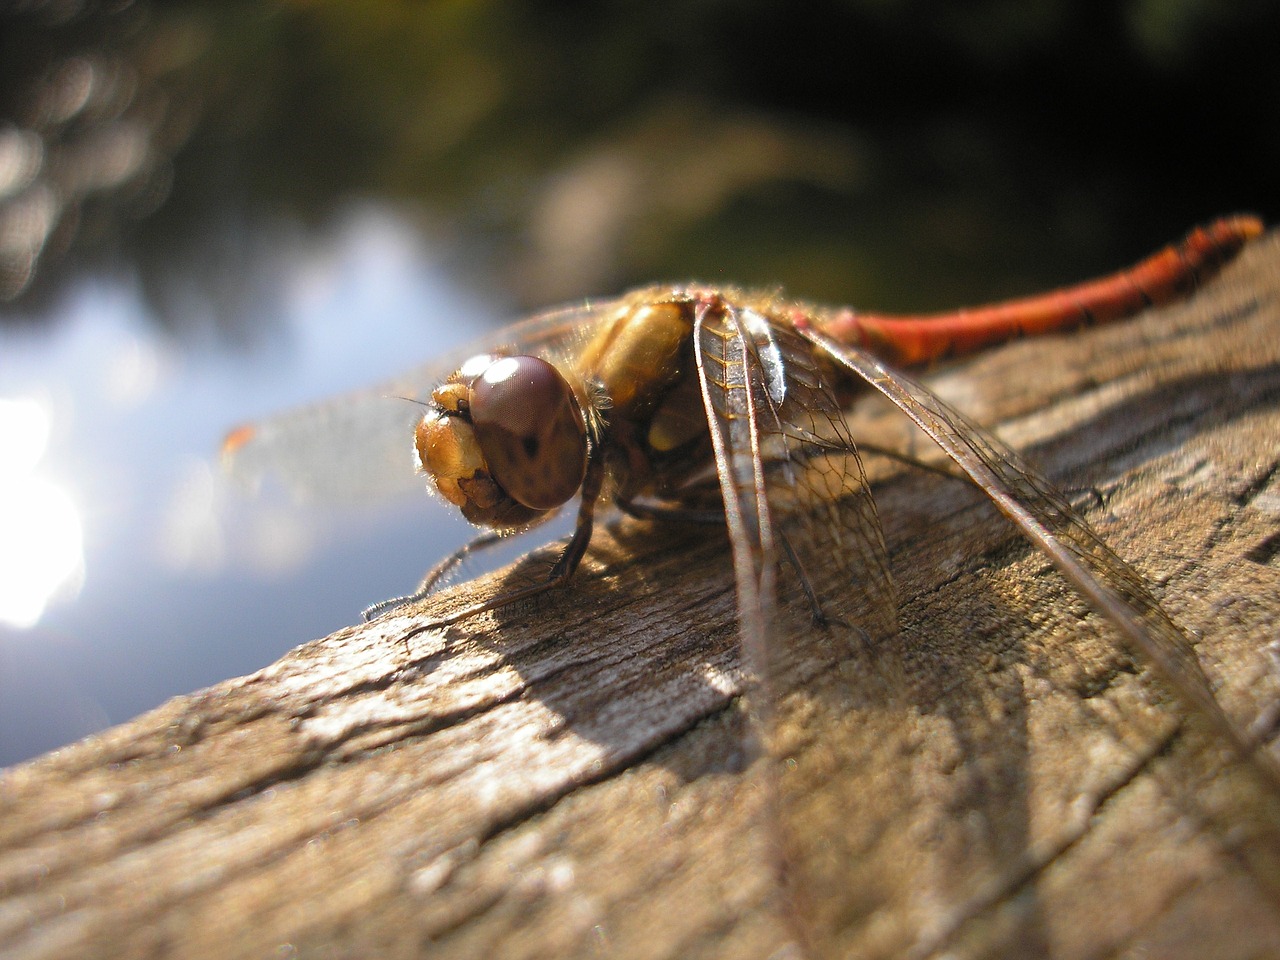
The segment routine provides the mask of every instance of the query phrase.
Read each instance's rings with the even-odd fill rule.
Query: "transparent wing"
[[[771,622],[775,590],[776,541],[766,495],[766,474],[761,452],[763,439],[755,411],[766,402],[761,366],[750,355],[748,343],[731,312],[700,306],[695,325],[695,354],[703,400],[708,419],[733,554],[743,649],[753,668],[764,660],[766,639]]]
[[[237,428],[228,435],[223,452],[224,467],[234,480],[254,490],[269,479],[279,483],[291,498],[299,502],[349,502],[385,497],[422,487],[415,470],[412,430],[423,413],[420,403],[468,358],[485,351],[534,355],[558,363],[571,354],[600,317],[614,309],[619,301],[600,301],[556,310],[500,330],[393,380]]]
[[[896,594],[880,522],[859,454],[833,387],[833,370],[793,326],[768,323],[751,309],[743,309],[739,315],[757,362],[766,373],[779,365],[783,376],[764,376],[765,384],[781,382],[782,391],[767,390],[757,416],[764,442],[764,459],[769,468],[767,495],[785,556],[796,566],[799,580],[810,587],[820,616],[847,619],[852,609],[857,622],[844,624],[856,628],[867,643],[897,632]]]
[[[886,397],[933,439],[1034,545],[1044,552],[1078,591],[1124,635],[1132,650],[1148,663],[1189,709],[1188,719],[1197,719],[1188,737],[1202,736],[1209,744],[1204,756],[1224,758],[1216,744],[1230,744],[1220,780],[1231,785],[1221,793],[1231,796],[1233,806],[1220,811],[1207,808],[1205,798],[1181,797],[1199,814],[1217,822],[1224,834],[1248,837],[1239,847],[1256,879],[1280,899],[1280,773],[1272,756],[1252,742],[1223,712],[1198,661],[1191,641],[1161,608],[1140,576],[1108,548],[1049,481],[1036,474],[1010,449],[912,379],[889,368],[863,351],[838,344],[809,327],[802,335]]]
[[[869,716],[864,707],[878,713],[896,693],[884,646],[897,629],[895,593],[878,516],[832,383],[833,368],[790,325],[774,324],[750,308],[716,303],[701,310],[697,327],[697,358],[731,539],[737,581],[743,651],[756,679],[750,697],[752,717],[769,758],[764,782],[771,844],[793,929],[808,954],[835,955],[829,933],[847,923],[848,861],[855,856],[849,825],[865,804],[831,774],[858,762],[867,740],[846,734]],[[778,593],[791,602],[775,605],[775,578]]]

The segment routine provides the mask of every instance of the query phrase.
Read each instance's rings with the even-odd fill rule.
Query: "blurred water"
[[[283,314],[272,343],[247,356],[217,349],[196,350],[165,337],[127,282],[82,282],[63,299],[51,326],[0,328],[0,430],[21,437],[23,423],[47,418],[47,446],[37,456],[38,438],[0,454],[0,476],[23,474],[33,482],[9,489],[0,528],[0,568],[39,571],[39,553],[80,552],[65,570],[50,566],[5,606],[0,592],[0,764],[12,763],[124,719],[175,695],[265,666],[292,646],[354,622],[365,605],[410,589],[427,565],[468,537],[468,526],[425,495],[369,505],[305,504],[248,497],[228,484],[216,461],[221,437],[235,424],[393,375],[497,321],[497,307],[451,287],[414,231],[385,210],[365,206],[307,245],[279,251],[277,262],[259,265],[275,277]],[[48,489],[60,491],[83,542],[57,545],[48,516],[24,539],[14,519],[33,515]],[[405,465],[411,470],[411,437],[405,436]],[[47,608],[34,609],[47,591]]]

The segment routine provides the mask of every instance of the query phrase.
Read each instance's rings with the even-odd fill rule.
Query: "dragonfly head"
[[[432,393],[433,407],[416,428],[416,445],[420,464],[443,497],[457,506],[471,523],[501,530],[527,526],[572,498],[584,480],[588,448],[585,419],[573,389],[554,366],[535,357],[482,355],[472,358]]]

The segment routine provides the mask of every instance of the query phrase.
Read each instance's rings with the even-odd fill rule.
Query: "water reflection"
[[[289,246],[258,266],[272,281],[283,313],[276,338],[250,359],[216,349],[196,352],[159,332],[131,284],[105,281],[81,285],[61,303],[59,322],[44,330],[25,325],[0,330],[0,702],[0,764],[13,762],[158,704],[162,699],[264,666],[292,646],[350,623],[367,604],[410,590],[426,566],[470,535],[467,526],[415,489],[407,499],[361,504],[300,504],[266,490],[255,499],[232,487],[215,461],[222,436],[234,424],[397,374],[500,317],[502,309],[458,292],[443,278],[432,252],[406,222],[378,208],[360,206],[322,237]],[[411,463],[411,437],[405,437],[405,464]]]
[[[54,266],[73,246],[103,247],[102,232],[154,210],[166,198],[171,181],[170,163],[191,132],[201,99],[188,92],[176,97],[174,86],[204,44],[180,43],[180,33],[155,21],[146,4],[124,4],[111,11],[57,11],[35,4],[22,15],[7,15],[22,40],[8,49],[4,80],[13,99],[0,119],[0,301],[16,300],[30,288],[46,266]],[[93,41],[77,32],[76,26],[98,28]]]
[[[33,398],[13,400],[0,400],[0,621],[23,629],[35,625],[54,596],[69,598],[78,593],[83,573],[83,535],[79,509],[61,486],[37,473],[38,466],[47,449],[50,431],[50,411]]]

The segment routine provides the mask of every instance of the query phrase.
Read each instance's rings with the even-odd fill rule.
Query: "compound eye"
[[[548,510],[560,506],[577,493],[585,475],[587,452],[585,421],[573,389],[554,366],[536,357],[519,356],[496,359],[471,384],[469,395],[471,422],[493,479],[516,501],[535,510]]]

